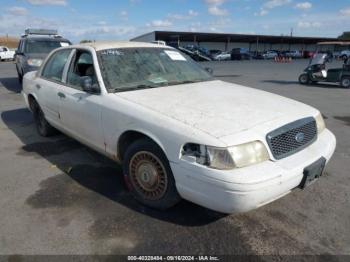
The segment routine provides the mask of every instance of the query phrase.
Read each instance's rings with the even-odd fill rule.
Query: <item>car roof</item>
[[[121,41],[99,41],[95,42],[91,42],[79,44],[71,46],[72,47],[78,47],[89,46],[93,48],[97,51],[108,49],[121,48],[145,48],[149,47],[158,48],[169,48],[174,49],[171,47],[157,44],[141,42]]]

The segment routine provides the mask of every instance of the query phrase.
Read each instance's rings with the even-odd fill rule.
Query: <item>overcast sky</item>
[[[127,40],[137,35],[156,30],[176,30],[187,31],[240,33],[257,34],[288,35],[293,27],[293,34],[301,36],[315,36],[336,37],[344,31],[350,31],[350,0],[234,0],[101,0],[97,1],[93,0],[1,0],[0,25],[0,35],[8,34],[12,36],[19,36],[27,27],[58,29],[59,33],[75,42],[85,39],[103,40],[108,39]]]

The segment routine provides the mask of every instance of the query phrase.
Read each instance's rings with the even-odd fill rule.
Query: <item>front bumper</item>
[[[276,161],[268,161],[247,167],[227,171],[211,169],[197,164],[187,162],[182,160],[178,163],[171,163],[171,167],[175,177],[177,189],[180,195],[185,199],[210,209],[225,213],[234,213],[245,212],[254,209],[271,202],[287,194],[301,183],[303,176],[303,169],[323,156],[328,162],[334,152],[336,144],[335,136],[327,129],[320,134],[315,142],[306,148],[299,152],[286,158]]]

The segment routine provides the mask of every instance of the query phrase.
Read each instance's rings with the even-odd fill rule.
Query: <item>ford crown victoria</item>
[[[285,195],[294,189],[307,187],[320,177],[326,164],[334,153],[336,141],[334,135],[326,128],[322,116],[318,110],[302,103],[270,93],[239,85],[217,80],[188,57],[168,46],[133,42],[97,42],[63,47],[52,51],[39,70],[25,74],[22,94],[29,108],[33,113],[38,132],[43,136],[50,136],[57,129],[123,165],[124,176],[128,187],[137,200],[150,207],[164,209],[172,207],[183,198],[208,208],[225,213],[245,212],[268,203]]]

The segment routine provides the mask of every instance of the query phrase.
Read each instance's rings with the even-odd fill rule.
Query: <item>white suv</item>
[[[126,183],[137,200],[150,207],[165,209],[174,205],[182,198],[214,210],[226,213],[243,212],[259,207],[281,197],[296,188],[304,188],[318,179],[334,151],[336,142],[334,135],[326,128],[322,116],[318,110],[296,101],[256,89],[217,80],[188,57],[171,47],[147,43],[127,42],[108,42],[76,45],[53,50],[38,72],[31,72],[24,75],[23,96],[33,114],[38,131],[43,136],[49,136],[56,128],[101,153],[122,164]]]

